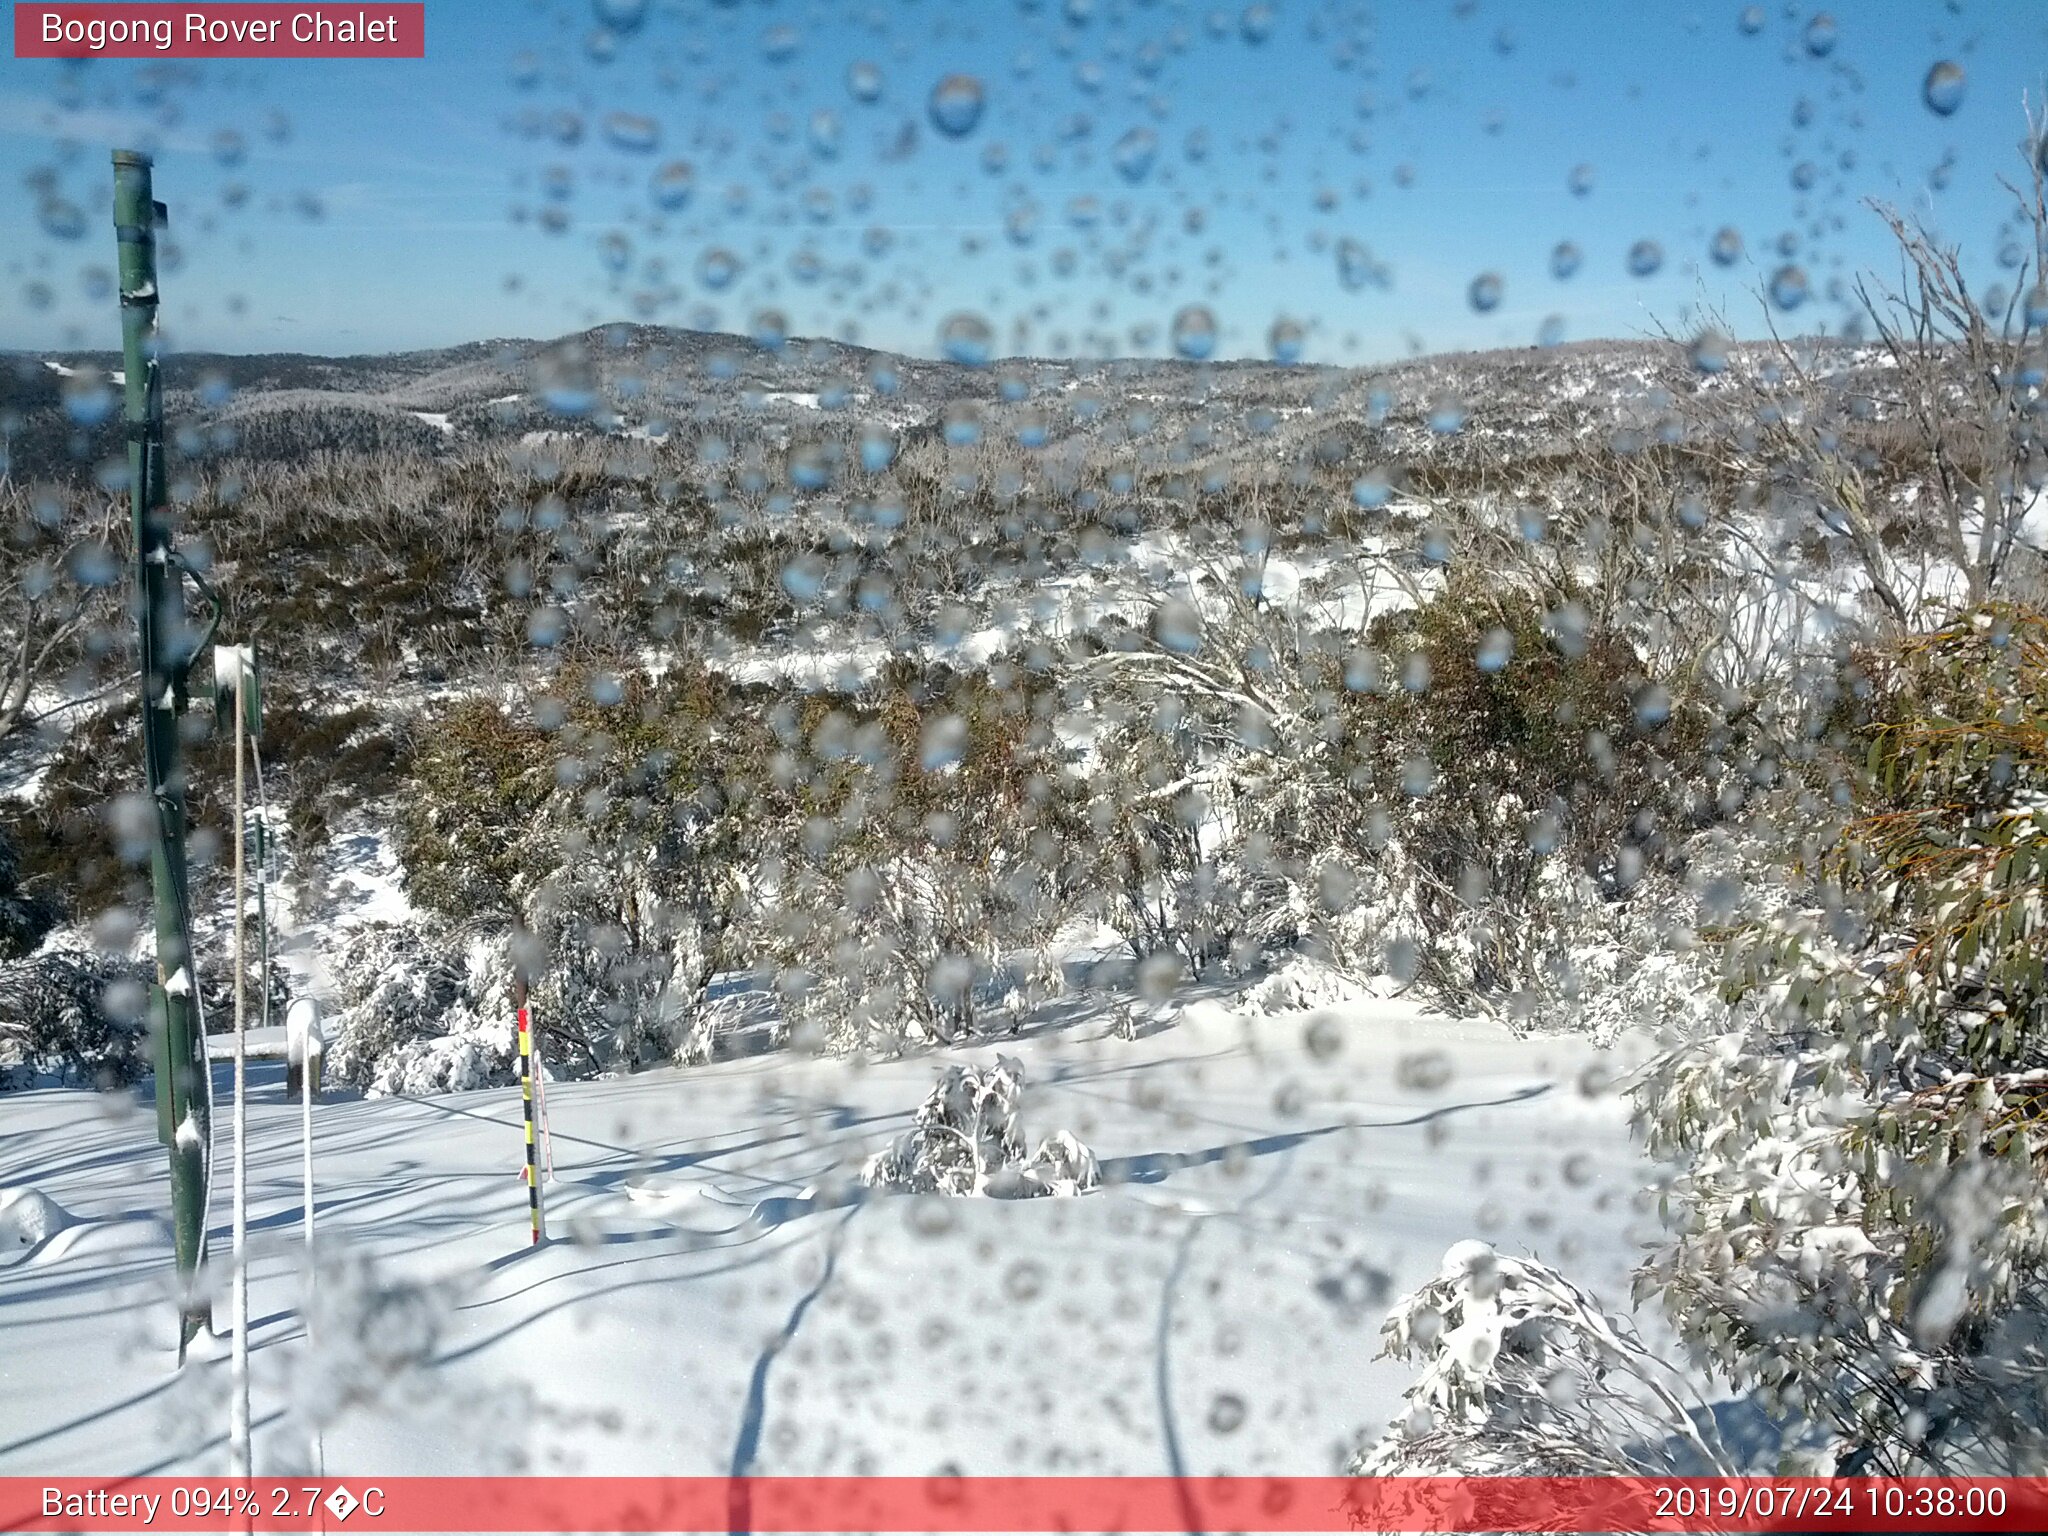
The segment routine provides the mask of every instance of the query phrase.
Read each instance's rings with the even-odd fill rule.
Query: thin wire
[[[550,1182],[556,1180],[552,1154],[552,1139],[545,1087],[545,1074],[538,1051],[538,1036],[535,1040],[535,1083],[545,1167],[545,1178]]]

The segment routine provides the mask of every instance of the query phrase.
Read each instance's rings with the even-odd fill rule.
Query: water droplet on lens
[[[697,278],[707,288],[720,291],[730,285],[740,271],[741,263],[733,253],[721,247],[715,247],[702,254],[697,265]]]
[[[1564,241],[1555,246],[1550,256],[1550,269],[1553,277],[1559,280],[1567,280],[1574,275],[1582,263],[1582,254],[1579,247],[1571,241]]]
[[[1343,1034],[1337,1020],[1329,1014],[1316,1014],[1304,1028],[1304,1045],[1311,1058],[1321,1061],[1331,1060],[1343,1049]]]
[[[1372,470],[1354,480],[1351,491],[1353,503],[1363,510],[1375,510],[1385,507],[1391,496],[1391,479],[1384,470]]]
[[[1037,204],[1028,200],[1014,205],[1007,211],[1004,221],[1005,232],[1013,243],[1021,246],[1030,244],[1035,237],[1041,217],[1041,212]]]
[[[1809,22],[1802,37],[1808,53],[1817,58],[1826,56],[1832,52],[1838,39],[1838,24],[1829,12],[1817,13]]]
[[[1217,322],[1212,312],[1204,306],[1192,305],[1183,308],[1173,317],[1171,339],[1175,352],[1184,358],[1197,361],[1206,359],[1213,354],[1217,341]]]
[[[982,422],[972,402],[960,402],[948,407],[942,417],[942,437],[949,446],[970,446],[979,442],[982,436]]]
[[[77,546],[67,555],[67,563],[72,579],[82,586],[93,588],[110,588],[120,581],[123,573],[121,565],[111,548],[97,542],[87,542]]]
[[[1165,951],[1148,956],[1138,967],[1138,992],[1143,999],[1154,1004],[1163,1003],[1171,998],[1182,977],[1182,961],[1176,953]]]
[[[1440,1049],[1407,1054],[1397,1062],[1396,1077],[1400,1087],[1410,1092],[1427,1093],[1439,1091],[1450,1083],[1454,1074],[1452,1058]]]
[[[1482,673],[1499,673],[1512,657],[1513,643],[1512,636],[1506,628],[1496,627],[1491,629],[1482,637],[1475,654],[1475,664]]]
[[[1923,84],[1923,99],[1930,110],[1941,116],[1951,115],[1961,106],[1965,93],[1965,74],[1961,66],[1952,61],[1942,60],[1932,66]]]
[[[606,138],[614,147],[632,153],[650,153],[659,145],[661,134],[660,126],[657,120],[647,115],[614,110],[603,118],[603,131]]]
[[[1207,1418],[1210,1429],[1219,1434],[1232,1434],[1243,1425],[1247,1416],[1247,1408],[1243,1399],[1235,1394],[1221,1392],[1212,1400]]]
[[[928,104],[928,114],[934,127],[949,137],[959,138],[971,133],[981,120],[985,106],[985,88],[978,78],[963,73],[945,76],[933,87]]]
[[[958,763],[965,757],[969,742],[967,722],[960,715],[948,714],[928,723],[922,733],[920,745],[920,765],[927,772],[935,772]]]
[[[995,342],[994,331],[988,321],[978,314],[962,312],[949,316],[943,323],[940,333],[940,349],[948,360],[970,367],[978,368],[985,367],[991,359]]]
[[[878,474],[887,469],[894,459],[896,451],[894,439],[885,431],[878,428],[869,428],[862,433],[859,446],[859,456],[863,470],[871,474]]]
[[[117,398],[106,379],[81,373],[66,381],[60,394],[65,413],[70,420],[80,426],[96,426],[110,417],[116,408]]]
[[[1339,242],[1337,249],[1339,280],[1346,289],[1354,291],[1370,286],[1385,287],[1387,280],[1386,270],[1379,264],[1365,245],[1354,238],[1347,237]]]
[[[60,197],[48,196],[38,202],[38,220],[45,233],[57,239],[74,240],[81,238],[85,232],[87,221],[84,212],[78,205]]]
[[[1744,245],[1740,232],[1734,226],[1724,225],[1713,236],[1709,246],[1710,257],[1716,264],[1724,267],[1731,266],[1741,259]]]
[[[1474,310],[1481,313],[1489,312],[1497,307],[1501,301],[1504,289],[1503,280],[1497,273],[1486,272],[1473,279],[1468,287],[1468,300]]]
[[[1120,175],[1127,181],[1135,183],[1144,180],[1151,170],[1157,156],[1158,138],[1152,129],[1141,126],[1130,130],[1118,140],[1112,152],[1112,163]]]
[[[1170,650],[1191,655],[1202,647],[1203,629],[1200,613],[1186,600],[1168,597],[1153,614],[1153,634],[1158,643]]]
[[[885,83],[883,74],[878,66],[868,60],[858,60],[849,66],[847,74],[847,86],[850,96],[862,103],[873,103],[881,97]]]
[[[781,311],[773,309],[764,309],[756,312],[750,323],[750,336],[758,346],[767,351],[779,353],[788,340],[788,321]]]
[[[538,647],[551,647],[559,643],[567,628],[567,615],[561,608],[551,606],[536,611],[528,617],[527,634],[530,643]]]
[[[1305,342],[1303,327],[1298,322],[1282,317],[1275,320],[1269,332],[1269,350],[1275,361],[1289,364],[1298,362],[1303,355]]]
[[[1660,244],[1653,240],[1646,239],[1638,241],[1630,248],[1627,259],[1627,268],[1631,275],[1641,278],[1652,276],[1660,269],[1663,261],[1663,252]]]
[[[652,195],[657,205],[666,210],[677,210],[686,206],[692,196],[695,185],[695,171],[690,161],[672,160],[665,163],[654,172],[650,181]]]
[[[822,558],[814,555],[805,555],[787,564],[781,573],[781,582],[786,592],[797,601],[806,603],[816,600],[824,588],[826,577],[826,566]]]
[[[1803,269],[1792,263],[1778,268],[1771,277],[1769,287],[1770,299],[1778,308],[1788,311],[1796,309],[1807,300],[1810,290],[1809,281]]]
[[[634,33],[645,22],[650,0],[594,0],[594,9],[597,20],[603,25],[622,35]]]

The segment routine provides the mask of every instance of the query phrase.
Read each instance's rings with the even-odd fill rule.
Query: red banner
[[[424,3],[217,3],[146,3],[16,3],[14,7],[14,50],[16,58],[423,58],[425,54]]]
[[[2000,1479],[1021,1477],[482,1478],[56,1479],[0,1478],[0,1531],[657,1532],[1238,1532],[2036,1532],[2048,1530],[2048,1478]]]

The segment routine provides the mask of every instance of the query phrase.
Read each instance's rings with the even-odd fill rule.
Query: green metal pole
[[[186,806],[178,736],[190,662],[183,600],[167,513],[157,329],[158,309],[155,231],[164,211],[153,199],[151,159],[140,151],[114,150],[112,157],[125,375],[124,392],[142,693],[142,740],[147,791],[157,808],[158,831],[151,858],[157,965],[150,1010],[159,1027],[156,1085],[160,1133],[168,1144],[176,1260],[181,1286],[180,1352],[210,1321],[210,1308],[198,1294],[197,1277],[203,1251],[210,1113],[205,1042],[195,1024],[185,843]]]

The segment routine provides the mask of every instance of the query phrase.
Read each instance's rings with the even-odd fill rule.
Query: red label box
[[[361,0],[348,3],[204,3],[15,3],[14,8],[14,53],[17,58],[199,59],[204,58],[356,58],[417,59],[425,56],[425,4]]]

